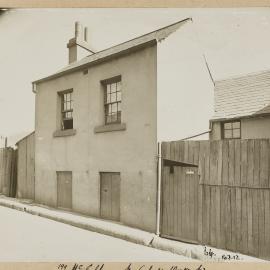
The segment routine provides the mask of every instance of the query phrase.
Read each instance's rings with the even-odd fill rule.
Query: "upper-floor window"
[[[121,102],[122,98],[121,89],[121,76],[118,76],[101,82],[103,83],[105,89],[104,94],[104,99],[105,119],[105,124],[121,123]]]
[[[72,94],[73,90],[71,89],[69,90],[68,90],[60,92],[59,93],[61,100],[61,129],[64,130],[69,129],[73,129],[73,103]]]
[[[224,122],[223,125],[223,138],[226,139],[237,139],[241,138],[241,126],[240,121],[233,121],[231,122]]]

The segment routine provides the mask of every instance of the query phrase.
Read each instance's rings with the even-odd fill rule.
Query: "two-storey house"
[[[36,96],[35,131],[35,201],[55,207],[68,209],[85,214],[121,222],[128,225],[154,232],[156,228],[158,172],[157,168],[158,116],[158,107],[159,91],[167,91],[171,99],[175,98],[177,86],[162,78],[161,65],[169,61],[175,62],[172,69],[167,71],[173,76],[177,76],[177,64],[179,60],[176,52],[170,51],[166,44],[171,38],[181,49],[181,41],[174,36],[181,35],[180,27],[191,19],[186,19],[163,28],[101,51],[94,52],[87,42],[86,33],[80,24],[76,22],[75,37],[68,42],[69,56],[69,65],[58,72],[33,82],[33,90]],[[87,51],[89,55],[81,59],[77,59],[81,48]],[[158,57],[162,51],[162,58]],[[172,118],[180,116],[172,115]]]

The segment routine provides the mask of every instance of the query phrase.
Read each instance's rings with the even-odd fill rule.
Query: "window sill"
[[[116,131],[126,130],[126,124],[124,123],[120,123],[118,124],[111,124],[100,126],[95,127],[94,130],[95,133],[100,133]]]
[[[53,137],[59,137],[72,136],[76,134],[76,129],[69,129],[65,130],[57,130],[53,133]]]

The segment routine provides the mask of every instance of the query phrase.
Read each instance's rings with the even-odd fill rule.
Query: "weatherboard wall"
[[[209,120],[213,114],[214,87],[207,70],[204,59],[196,38],[195,28],[194,23],[189,21],[182,27],[173,33],[164,40],[158,43],[157,52],[157,118],[158,124],[157,128],[159,141],[173,140],[177,140],[204,132],[209,129]]]

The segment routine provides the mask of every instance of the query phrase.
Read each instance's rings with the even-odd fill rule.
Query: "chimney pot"
[[[84,41],[87,42],[88,38],[88,29],[86,26],[84,29]]]
[[[67,47],[69,51],[69,64],[78,60],[78,57],[84,57],[86,54],[86,52],[81,50],[83,50],[83,49],[87,51],[89,55],[89,52],[93,53],[93,51],[91,47],[87,44],[88,36],[88,28],[83,26],[78,20],[76,23],[75,21],[75,37],[69,40]]]
[[[82,24],[81,23],[77,21],[76,23],[75,21],[75,38],[81,39],[83,30]]]

